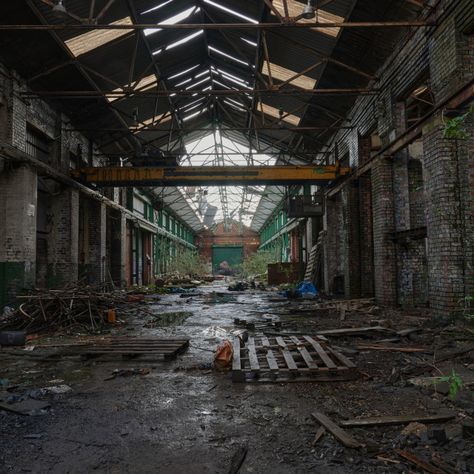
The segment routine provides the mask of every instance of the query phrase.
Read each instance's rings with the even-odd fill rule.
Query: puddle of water
[[[145,325],[145,327],[149,328],[162,327],[177,326],[183,324],[186,319],[193,315],[193,313],[185,311],[183,312],[176,312],[162,313],[155,316],[149,319]]]

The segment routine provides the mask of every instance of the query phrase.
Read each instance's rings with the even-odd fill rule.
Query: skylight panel
[[[179,40],[167,46],[166,45],[166,50],[169,50],[178,46],[182,44],[184,44],[190,41],[200,35],[203,34],[204,30],[200,30]]]
[[[227,89],[232,90],[232,88],[222,83],[216,79],[213,78],[212,81],[214,83],[218,84],[218,85]]]
[[[137,132],[150,128],[150,126],[156,125],[158,121],[159,123],[160,121],[159,126],[160,125],[167,122],[172,118],[172,115],[169,111],[165,113],[158,116],[152,117],[146,120],[142,121],[141,122],[138,126],[133,126],[129,127],[131,131]]]
[[[202,71],[202,72],[195,75],[194,78],[198,78],[203,76],[207,74],[209,74],[209,70],[205,69],[207,70]]]
[[[257,43],[246,38],[242,37],[240,37],[241,40],[250,45],[254,47],[257,47],[258,45]]]
[[[193,105],[194,105],[206,99],[203,97],[199,99],[191,102],[180,107],[178,108],[181,110]]]
[[[192,78],[189,78],[179,83],[175,84],[175,87],[178,87],[188,83],[192,81]]]
[[[226,98],[225,100],[233,103],[241,107],[243,106],[243,104],[231,98]]]
[[[184,118],[183,117],[183,121],[186,121],[191,119],[201,114],[206,111],[207,111],[207,108],[204,108],[192,114]]]
[[[129,29],[119,30],[109,29],[111,30],[94,30],[74,37],[65,41],[64,43],[72,54],[77,57],[90,51],[106,44],[116,39],[128,34],[133,30]],[[111,25],[132,25],[132,21],[130,17],[125,17],[125,18],[112,22]]]
[[[234,60],[234,61],[244,65],[249,66],[249,63],[246,62],[234,57],[234,56],[228,54],[210,45],[208,46],[209,50],[210,50],[214,52],[230,59]]]
[[[132,84],[133,89],[137,91],[144,91],[156,86],[158,82],[156,78],[155,74],[150,74],[152,75],[147,76]],[[116,101],[119,97],[109,96],[111,95],[106,95],[106,99],[110,102]],[[124,92],[124,87],[118,88],[113,90],[113,93],[119,93]]]
[[[270,67],[272,78],[280,80],[284,82],[288,80],[294,76],[298,73],[278,65],[264,61],[261,73],[268,76],[268,63]],[[302,75],[290,81],[290,84],[305,89],[313,89],[316,83],[316,79],[314,79],[308,76]]]
[[[204,0],[204,3],[206,3],[224,11],[231,14],[232,15],[247,21],[254,24],[260,23],[256,20],[240,13],[236,11],[222,5],[211,0]]]
[[[201,8],[193,6],[193,7],[187,9],[182,12],[175,15],[161,22],[157,23],[157,25],[173,25],[178,23],[186,19],[193,14],[199,12]],[[145,29],[144,32],[145,36],[148,36],[162,30],[158,28],[149,29]]]
[[[211,78],[212,77],[208,76],[203,79],[191,85],[186,87],[185,90],[188,90],[193,88],[210,80]]]
[[[217,68],[217,71],[221,73],[221,74],[234,79],[237,81],[238,81],[243,84],[248,84],[248,81],[244,80],[239,77],[227,72],[226,71],[219,68]]]
[[[230,102],[226,99],[225,98],[223,102],[232,107],[242,112],[246,112],[246,110],[241,107],[236,105],[236,104]]]
[[[263,112],[265,114],[280,119],[280,110],[276,108],[266,104],[259,102],[258,105],[258,110]],[[283,114],[281,120],[289,123],[297,127],[300,121],[300,117],[294,115],[284,115],[286,114],[283,110]]]
[[[194,105],[189,107],[185,106],[179,109],[182,110],[187,113],[188,112],[191,110],[195,109],[195,108],[203,106],[202,101],[198,101],[200,102]],[[183,110],[184,109],[186,110]]]
[[[298,23],[314,23],[316,20],[320,23],[336,23],[345,21],[343,17],[330,13],[321,9],[316,9],[316,19],[303,19],[298,20]],[[287,0],[288,10],[290,17],[295,17],[301,14],[304,5],[294,0]],[[331,36],[335,37],[339,34],[340,28],[310,28],[313,30]],[[282,0],[273,0],[273,5],[282,16],[286,15]]]
[[[239,81],[234,79],[233,78],[228,76],[224,74],[221,74],[222,77],[240,86],[241,87],[245,88],[250,90],[251,88],[251,87],[242,82]]]
[[[183,71],[173,75],[169,77],[168,76],[168,80],[172,80],[173,79],[181,76],[199,67],[199,65],[195,65]]]
[[[165,6],[174,1],[175,0],[168,0],[164,2],[143,12],[142,11],[141,15],[144,15],[157,10]]]
[[[153,56],[159,55],[163,50],[162,48],[161,48],[157,50],[152,52]]]

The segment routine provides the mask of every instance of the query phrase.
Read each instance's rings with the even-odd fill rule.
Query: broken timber
[[[128,357],[147,356],[155,358],[172,359],[185,350],[189,345],[189,339],[185,338],[177,339],[145,338],[114,337],[105,340],[98,344],[85,345],[77,347],[71,350],[68,355],[75,354],[87,358],[105,355]]]
[[[329,346],[324,338],[305,336],[279,336],[273,337],[261,336],[249,337],[245,346],[241,347],[241,342],[237,337],[233,338],[233,348],[232,381],[239,382],[307,382],[353,380],[357,375],[356,366],[351,360]]]
[[[350,435],[331,420],[325,415],[319,412],[315,412],[311,414],[319,424],[325,428],[337,439],[345,446],[349,448],[360,448],[364,446],[356,440]]]
[[[340,425],[346,427],[361,427],[378,426],[399,425],[408,424],[412,422],[418,422],[427,424],[430,423],[438,423],[448,421],[456,417],[455,413],[445,413],[447,414],[427,415],[408,415],[394,416],[374,417],[370,417],[358,419],[345,420],[340,422]]]

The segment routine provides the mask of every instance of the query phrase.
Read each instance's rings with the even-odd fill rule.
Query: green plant
[[[181,275],[187,275],[197,277],[209,274],[208,263],[195,251],[185,249],[177,252],[173,259],[168,264],[166,271],[169,273],[175,273]]]
[[[268,264],[275,262],[275,257],[273,252],[269,251],[258,251],[258,252],[245,259],[241,266],[241,272],[243,277],[248,277],[260,275],[266,273]]]
[[[471,106],[468,111],[464,114],[453,118],[446,121],[444,130],[443,137],[449,139],[458,139],[465,140],[469,138],[469,134],[463,126],[465,122],[474,111],[474,106]]]
[[[459,391],[463,388],[463,382],[460,376],[456,373],[453,368],[451,374],[446,376],[438,377],[435,382],[435,386],[438,383],[445,382],[449,384],[449,397],[452,401],[456,399]]]

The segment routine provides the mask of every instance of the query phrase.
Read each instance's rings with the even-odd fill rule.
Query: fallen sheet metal
[[[174,358],[180,353],[186,350],[189,345],[189,339],[185,338],[178,339],[146,338],[113,337],[94,344],[76,347],[69,350],[69,354],[73,353],[76,355],[80,355],[86,358],[107,355],[113,356],[132,357],[144,356],[165,359],[170,359]]]
[[[233,338],[233,352],[232,381],[240,382],[313,382],[351,380],[357,377],[356,365],[350,360],[327,344],[326,339],[315,336],[284,336],[268,337],[263,335],[249,338],[246,344],[242,347],[238,338]]]

